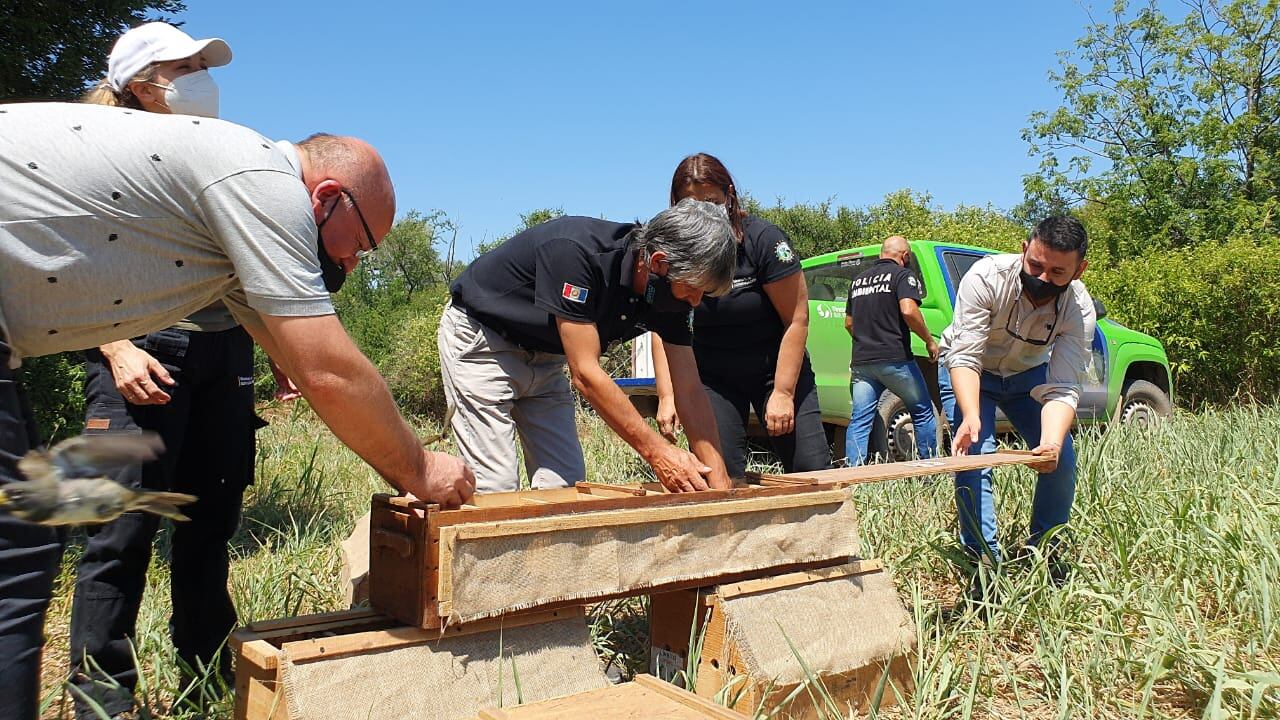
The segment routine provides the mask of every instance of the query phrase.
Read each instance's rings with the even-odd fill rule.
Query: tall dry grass
[[[1088,432],[1079,438],[1079,485],[1070,533],[1075,569],[1061,589],[1051,585],[1042,557],[1007,567],[996,580],[1002,600],[989,608],[970,608],[959,599],[951,487],[947,479],[895,481],[856,489],[866,555],[886,560],[919,627],[914,693],[880,716],[920,718],[1220,718],[1280,716],[1280,554],[1280,408],[1240,407],[1181,416],[1148,431],[1119,427]],[[339,608],[338,546],[382,482],[326,431],[308,410],[293,410],[273,408],[272,425],[261,432],[257,481],[247,495],[242,526],[233,543],[232,591],[243,622]],[[193,700],[205,697],[208,717],[227,717],[231,706],[213,678],[203,687],[182,689],[167,634],[168,574],[162,534],[138,627],[137,654],[144,681],[138,695],[153,717],[196,718]],[[647,667],[643,600],[610,602],[597,607],[592,627],[598,652],[621,675]],[[63,688],[72,570],[79,551],[73,540],[50,614],[46,675],[47,716],[55,717],[70,710]],[[645,478],[646,467],[594,417],[582,417],[579,427],[593,480],[625,482]],[[1008,548],[1018,545],[1026,533],[1033,476],[1026,469],[1012,468],[996,472],[1001,539]]]

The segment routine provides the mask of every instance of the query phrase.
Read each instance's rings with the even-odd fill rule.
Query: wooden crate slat
[[[761,474],[762,479],[789,481],[811,481],[844,485],[940,474],[991,467],[1014,465],[1028,465],[1051,459],[1051,455],[1033,455],[1030,451],[1016,450],[1007,450],[989,454],[940,457],[930,459],[876,464],[826,470],[780,474]]]

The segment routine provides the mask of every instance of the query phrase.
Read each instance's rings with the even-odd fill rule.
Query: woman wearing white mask
[[[160,460],[124,470],[116,479],[125,485],[192,493],[200,499],[185,510],[192,521],[175,524],[171,545],[172,639],[185,672],[218,664],[223,678],[229,678],[230,664],[224,641],[238,619],[228,591],[228,543],[237,528],[244,489],[252,481],[255,456],[252,342],[220,300],[170,328],[137,338],[111,343],[86,353],[86,433],[157,431],[167,447]],[[79,718],[99,717],[94,704],[113,716],[127,712],[135,705],[132,692],[138,680],[132,644],[157,522],[153,516],[131,512],[110,523],[92,528],[78,566],[71,620],[71,669]],[[88,93],[83,101],[157,113],[214,118],[218,113],[218,90],[207,69],[228,64],[232,51],[222,39],[196,40],[170,25],[156,22],[133,28],[118,39],[109,57],[107,77]]]
[[[209,67],[225,66],[232,60],[232,53],[226,42],[217,38],[196,40],[167,23],[153,22],[132,29],[118,39],[110,55],[108,75],[84,96],[84,102],[125,107],[151,112],[218,117],[219,89],[208,71]]]

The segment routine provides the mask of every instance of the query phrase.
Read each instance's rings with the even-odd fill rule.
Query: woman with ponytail
[[[260,422],[254,414],[252,341],[220,300],[169,328],[142,337],[110,343],[86,353],[86,433],[156,431],[165,443],[165,454],[157,461],[125,469],[116,479],[127,486],[187,492],[200,498],[185,510],[192,520],[175,524],[171,542],[170,586],[173,609],[170,629],[184,678],[216,666],[224,678],[230,678],[230,660],[224,642],[238,619],[227,588],[229,567],[228,542],[238,526],[243,490],[252,481],[255,458],[254,432]],[[158,518],[130,512],[108,524],[91,527],[77,571],[70,626],[71,675],[79,718],[98,718],[97,706],[113,717],[134,707],[132,692],[138,680],[133,640]],[[222,39],[196,40],[169,24],[157,22],[133,28],[118,39],[109,57],[107,76],[84,95],[83,101],[147,112],[210,118],[218,117],[218,89],[207,69],[230,63],[232,51]]]

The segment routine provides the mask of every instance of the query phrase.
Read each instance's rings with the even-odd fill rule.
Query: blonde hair
[[[126,83],[124,88],[118,91],[110,85],[108,79],[104,78],[87,91],[81,97],[81,102],[85,103],[145,110],[139,99],[135,96],[128,84],[135,82],[152,82],[156,76],[158,63],[151,63],[141,70]]]

